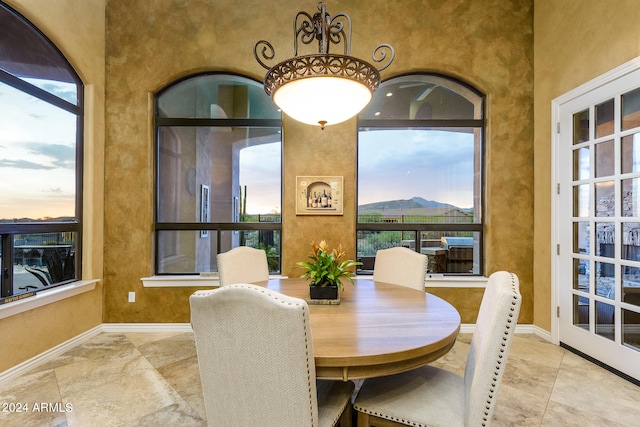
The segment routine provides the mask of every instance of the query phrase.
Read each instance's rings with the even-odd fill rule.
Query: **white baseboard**
[[[96,336],[102,332],[102,324],[95,327],[35,356],[5,371],[0,373],[0,386],[16,378],[32,369],[37,367],[61,355],[66,352]]]
[[[192,332],[192,326],[188,323],[104,323],[93,328],[46,351],[5,371],[0,373],[0,386],[41,365],[61,355],[67,351],[85,342],[103,332],[108,333],[157,332]],[[519,334],[534,334],[548,341],[551,341],[550,333],[533,325],[517,325],[515,332]],[[461,324],[460,333],[465,333],[472,334],[475,330],[475,324]]]
[[[131,332],[193,332],[192,328],[190,323],[104,323],[102,326],[102,332],[120,332],[124,333]]]
[[[62,343],[0,373],[0,386],[41,365],[59,356],[77,346],[104,332],[110,333],[145,332],[193,332],[190,323],[155,323],[151,324],[133,323],[106,323],[97,326]]]
[[[553,343],[553,339],[551,333],[551,332],[545,330],[537,326],[533,325],[529,325],[532,329],[532,333],[537,336],[551,343]]]

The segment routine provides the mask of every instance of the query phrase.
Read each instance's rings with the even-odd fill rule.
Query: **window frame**
[[[0,6],[28,27],[46,43],[50,49],[58,55],[58,59],[66,66],[66,70],[73,79],[77,89],[77,102],[74,104],[40,88],[0,68],[0,82],[60,109],[76,116],[75,165],[75,214],[73,220],[64,222],[33,221],[25,222],[0,222],[0,241],[2,246],[1,269],[0,305],[15,300],[33,296],[40,292],[81,280],[82,274],[83,208],[84,148],[84,84],[73,67],[64,55],[48,37],[27,18],[3,2],[0,2]],[[51,283],[46,287],[20,293],[14,293],[14,277],[13,273],[14,257],[14,236],[22,234],[45,234],[47,233],[74,233],[74,275],[72,279]]]
[[[263,82],[242,74],[230,72],[210,71],[186,75],[169,83],[154,94],[154,216],[153,230],[154,270],[154,276],[196,276],[206,272],[157,272],[160,264],[158,245],[159,240],[158,234],[163,231],[208,231],[216,234],[217,243],[221,241],[222,232],[239,231],[278,231],[282,242],[282,218],[280,214],[280,222],[242,222],[238,221],[226,222],[158,222],[158,205],[160,198],[159,178],[160,146],[160,127],[243,127],[282,128],[282,119],[229,118],[225,119],[211,118],[179,118],[161,117],[159,101],[162,94],[179,84],[188,80],[211,75],[237,76],[263,85]],[[281,181],[280,196],[282,201],[283,191],[283,168],[281,168]],[[281,257],[282,246],[280,252],[278,273],[281,269]],[[222,252],[219,243],[216,248],[217,253]]]
[[[360,144],[360,133],[364,130],[415,129],[462,128],[480,128],[479,164],[480,170],[479,178],[480,204],[480,221],[472,223],[457,223],[453,222],[441,223],[411,223],[389,222],[359,222],[359,214],[356,214],[356,248],[358,233],[362,231],[369,232],[382,232],[386,231],[399,232],[414,232],[414,250],[419,253],[421,246],[420,241],[422,232],[475,232],[479,234],[478,273],[456,273],[450,272],[429,274],[449,276],[484,276],[484,225],[486,209],[485,177],[486,173],[485,163],[486,137],[486,96],[470,85],[458,79],[437,73],[430,73],[424,72],[399,75],[384,80],[383,84],[401,78],[427,76],[447,80],[464,87],[480,98],[481,118],[477,119],[363,119],[359,115],[357,125],[357,143]],[[359,270],[358,274],[372,274],[372,271]],[[358,200],[357,190],[360,186],[356,185],[356,200]],[[356,171],[357,180],[359,180],[359,171]]]

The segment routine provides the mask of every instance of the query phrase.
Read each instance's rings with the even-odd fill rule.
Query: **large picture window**
[[[459,82],[442,76],[425,74],[399,77],[382,83],[372,101],[359,117],[358,150],[358,205],[357,246],[358,258],[362,263],[360,274],[372,273],[377,249],[404,246],[427,255],[428,259],[427,273],[482,275],[482,187],[482,161],[484,129],[484,99],[478,92]]]
[[[156,212],[155,233],[156,257],[155,274],[197,274],[217,271],[216,255],[238,246],[249,246],[266,250],[270,272],[280,272],[281,224],[281,115],[264,91],[263,84],[241,76],[224,74],[201,74],[186,78],[171,85],[157,94],[155,115],[157,138]]]
[[[70,282],[81,276],[80,246],[82,239],[82,153],[83,85],[76,73],[58,49],[36,27],[15,11],[0,3],[0,224],[1,302],[8,302],[33,295],[39,291]]]

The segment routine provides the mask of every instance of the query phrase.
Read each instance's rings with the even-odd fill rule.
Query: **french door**
[[[636,379],[640,379],[640,71],[628,69],[610,75],[609,81],[600,81],[578,94],[574,93],[554,105],[557,122],[556,147],[554,163],[557,179],[556,198],[557,261],[555,274],[558,299],[558,337],[561,342]]]

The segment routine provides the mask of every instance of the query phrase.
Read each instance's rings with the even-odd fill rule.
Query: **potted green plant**
[[[308,257],[309,261],[302,261],[297,263],[298,266],[306,270],[300,277],[305,278],[310,280],[310,295],[311,299],[338,299],[338,292],[343,290],[342,278],[346,279],[354,285],[353,279],[354,273],[351,268],[362,263],[351,260],[343,260],[345,253],[340,245],[332,250],[329,250],[326,241],[323,240],[318,244],[312,241],[311,246],[312,250]]]

